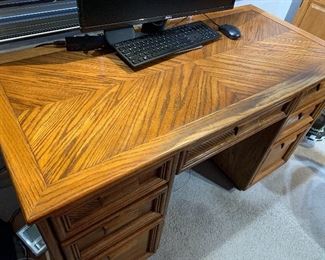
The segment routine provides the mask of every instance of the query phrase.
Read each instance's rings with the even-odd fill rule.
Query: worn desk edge
[[[290,79],[267,90],[200,119],[180,128],[176,129],[164,136],[160,136],[152,141],[120,154],[101,164],[81,171],[53,184],[46,186],[41,176],[40,170],[16,119],[2,87],[0,85],[0,112],[1,120],[0,124],[1,138],[0,148],[2,151],[19,198],[26,221],[30,223],[40,220],[74,202],[88,196],[94,192],[123,180],[150,164],[173,155],[204,136],[214,133],[250,116],[253,108],[255,113],[263,109],[267,106],[273,106],[292,97],[309,85],[315,84],[323,79],[323,72],[314,70]],[[245,6],[224,12],[220,15],[230,14],[241,11],[254,10],[271,19],[324,46],[325,42],[318,38],[268,14],[254,6]],[[132,157],[133,163],[125,169],[123,158]],[[6,134],[6,128],[17,134],[14,142]],[[96,180],[90,183],[86,180],[96,171]],[[139,153],[150,149],[145,159]],[[251,105],[257,102],[258,110]],[[185,131],[187,138],[180,138]],[[244,109],[245,112],[237,114]],[[279,90],[274,94],[275,89]]]

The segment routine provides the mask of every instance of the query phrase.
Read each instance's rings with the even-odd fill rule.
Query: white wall
[[[285,19],[292,2],[292,0],[237,0],[235,4],[235,6],[239,6],[243,5],[252,4],[276,16],[283,20]]]

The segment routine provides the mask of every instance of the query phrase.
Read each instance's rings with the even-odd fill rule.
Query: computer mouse
[[[236,40],[240,38],[241,37],[241,33],[239,29],[236,27],[232,25],[228,24],[224,24],[219,26],[219,31],[227,37],[233,40]]]

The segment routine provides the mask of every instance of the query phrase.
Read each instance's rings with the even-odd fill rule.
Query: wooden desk
[[[20,201],[26,221],[38,223],[54,259],[136,259],[149,256],[157,249],[174,176],[181,171],[195,165],[208,158],[213,158],[239,189],[246,189],[281,165],[289,158],[298,142],[325,105],[325,42],[271,16],[252,6],[247,6],[210,15],[218,23],[230,23],[239,27],[244,35],[240,41],[232,41],[225,38],[194,51],[183,54],[136,72],[129,69],[115,54],[75,53],[45,49],[32,50],[14,57],[15,61],[9,62],[8,56],[3,56],[7,62],[0,67],[0,83],[1,147]],[[205,20],[211,27],[215,26],[203,16],[197,16],[193,20]]]

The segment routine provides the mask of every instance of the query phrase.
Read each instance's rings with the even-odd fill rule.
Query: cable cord
[[[53,45],[52,46],[60,48],[61,46],[62,48],[66,47],[66,41],[64,40],[60,40],[56,41],[47,43],[43,43],[35,46],[33,47],[36,48],[45,46],[49,46]]]
[[[212,23],[218,27],[219,30],[220,25],[218,24],[206,14],[203,14],[205,17],[209,19]]]

